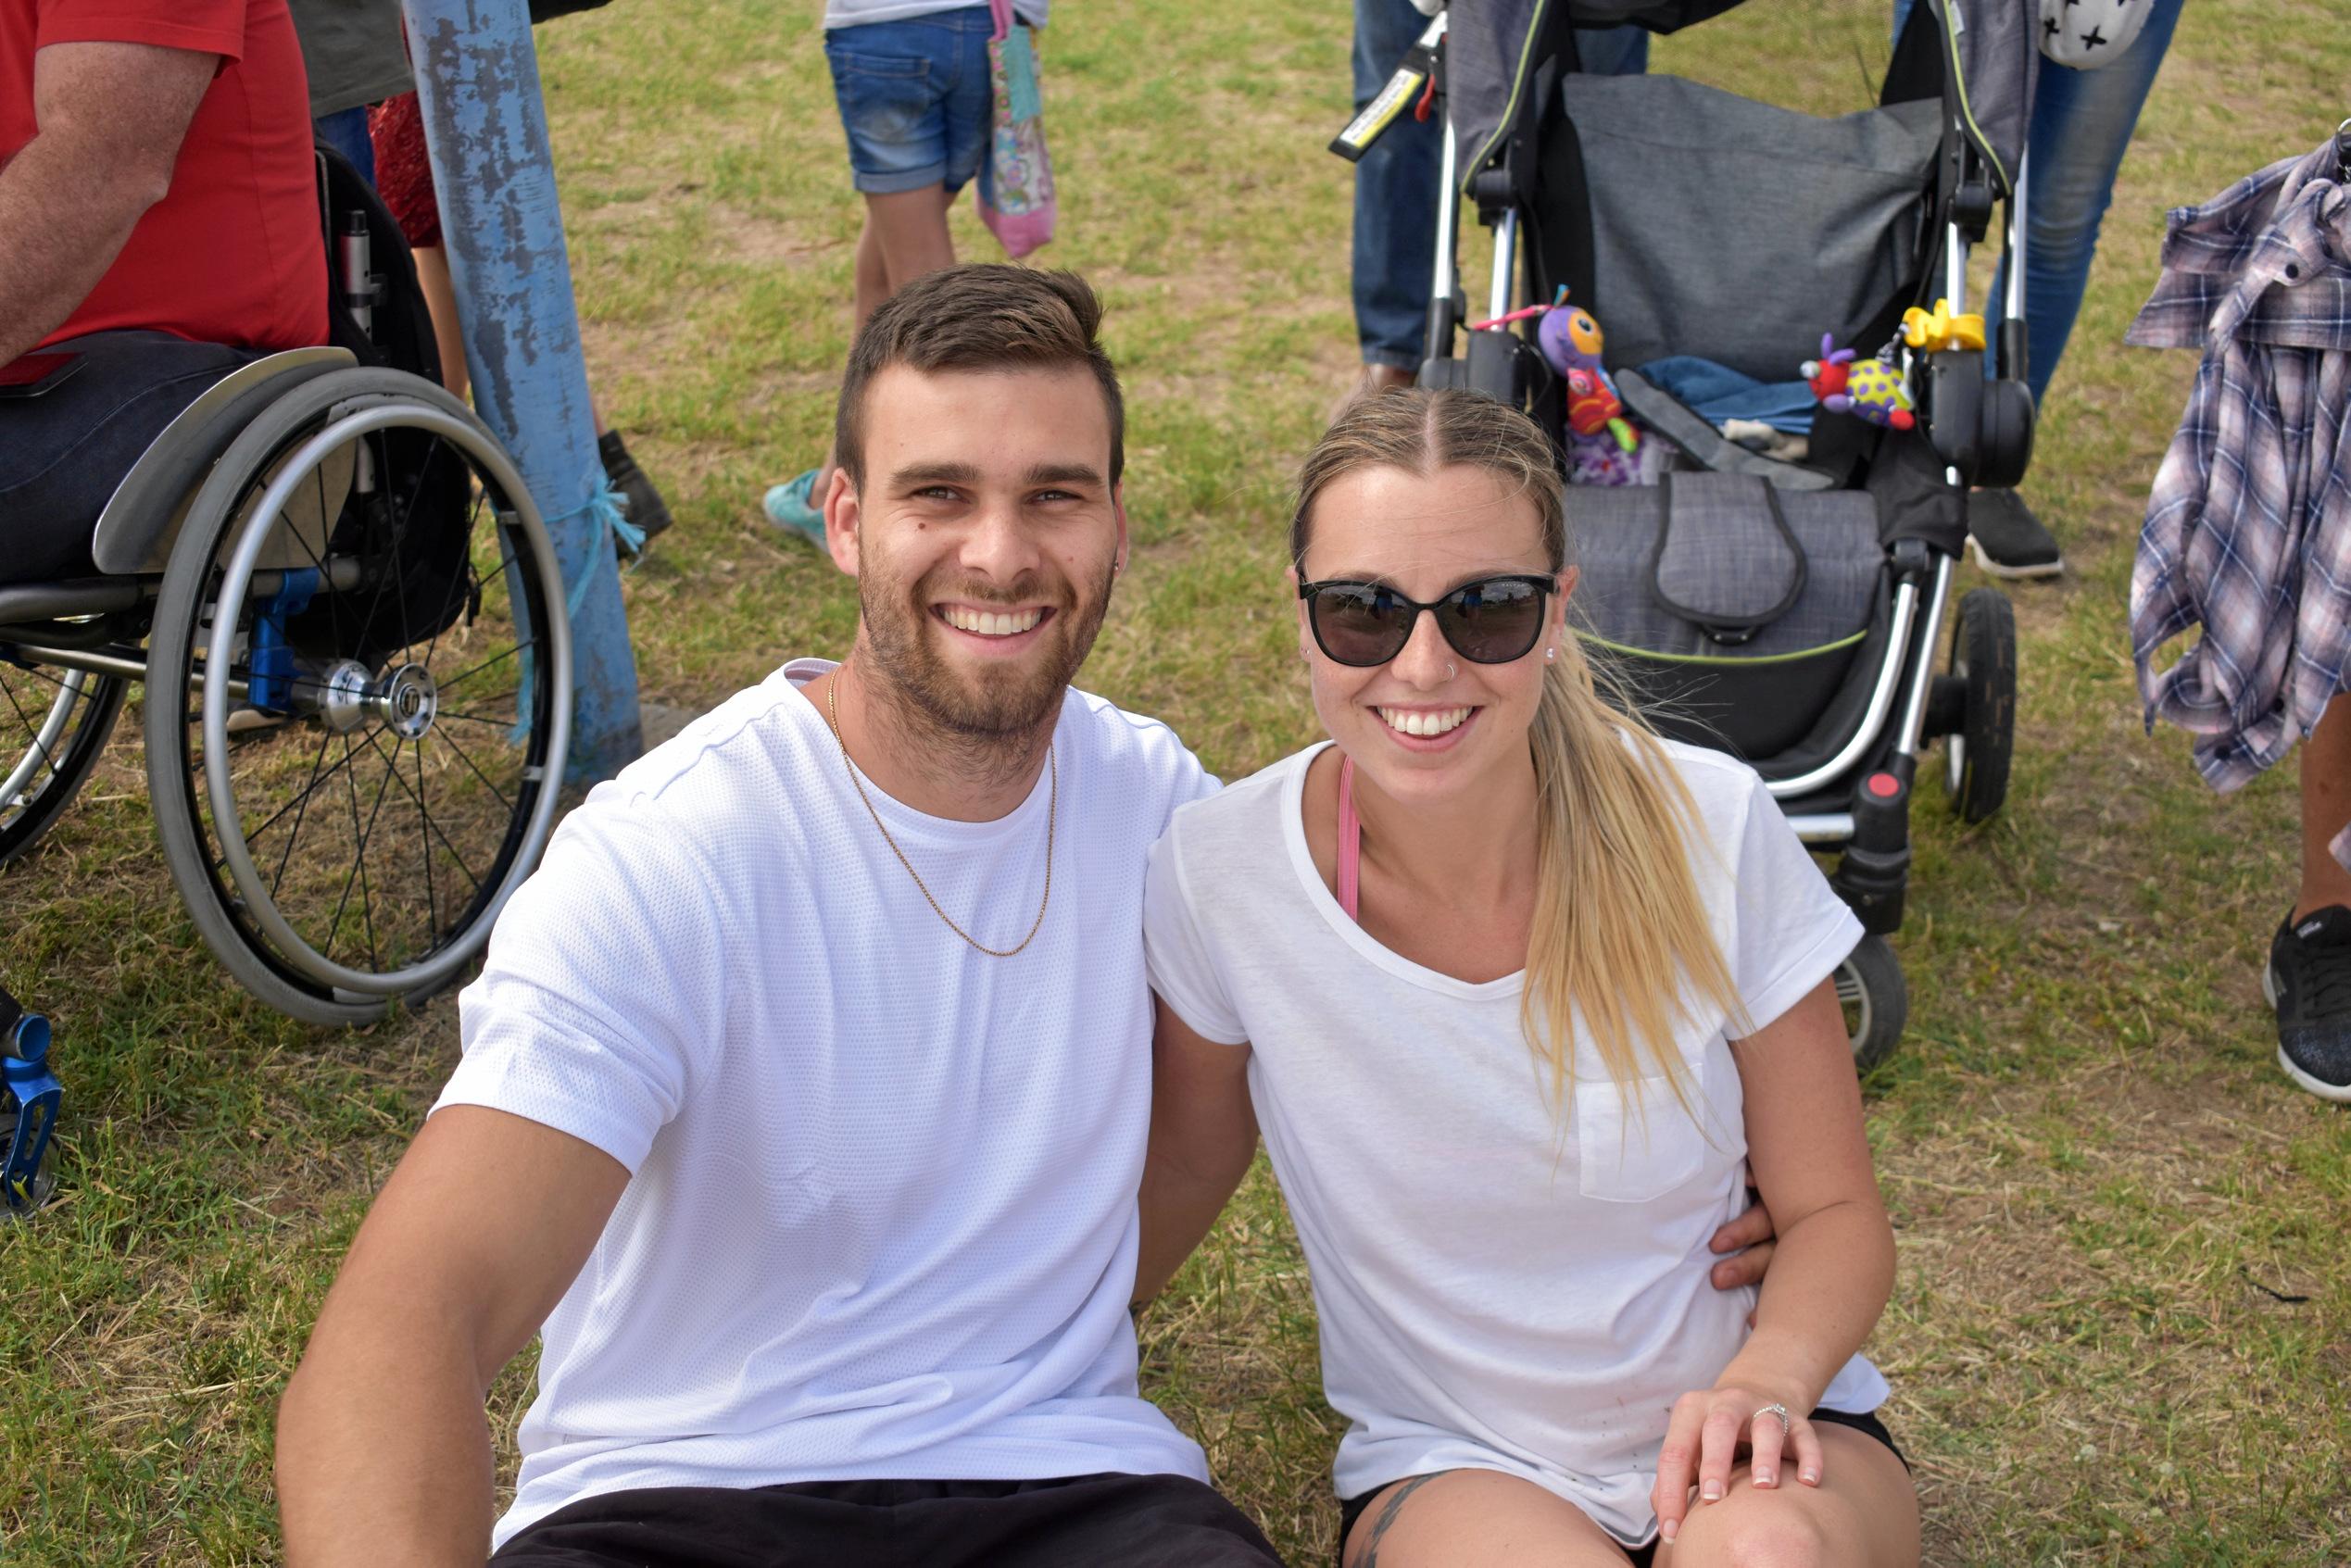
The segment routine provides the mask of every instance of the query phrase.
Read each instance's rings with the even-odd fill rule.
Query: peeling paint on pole
[[[610,533],[587,503],[603,483],[534,50],[523,0],[403,0],[422,116],[477,410],[512,457],[548,524],[573,611],[575,692],[568,783],[610,777],[642,751],[636,679]]]

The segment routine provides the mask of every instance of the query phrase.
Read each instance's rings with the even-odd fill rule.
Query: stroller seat
[[[1882,343],[1900,316],[1877,320],[1915,275],[1928,238],[1925,194],[1941,140],[1938,104],[1901,102],[1829,119],[1797,113],[1672,76],[1566,76],[1540,170],[1534,220],[1538,285],[1563,282],[1605,324],[1610,369],[1637,367],[1673,355],[1696,355],[1767,383],[1790,381],[1829,331],[1842,342]],[[1724,238],[1736,235],[1736,266],[1725,265]]]

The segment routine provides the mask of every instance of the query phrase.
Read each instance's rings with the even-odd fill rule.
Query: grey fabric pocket
[[[1866,493],[1842,491],[1821,494],[1776,491],[1747,476],[1677,473],[1672,491],[1694,495],[1703,505],[1683,504],[1669,558],[1661,551],[1668,500],[1666,486],[1574,487],[1567,494],[1571,554],[1581,573],[1571,608],[1582,624],[1611,644],[1669,658],[1754,659],[1809,651],[1856,635],[1868,625],[1885,565],[1874,500]],[[1765,596],[1786,594],[1785,561],[1761,587],[1754,584],[1766,537],[1779,537],[1766,507],[1776,511],[1804,561],[1796,594],[1737,646],[1727,646],[1707,626],[1741,618],[1729,612]],[[1657,590],[1660,580],[1670,581],[1671,606]]]
[[[1781,512],[1775,492],[1760,478],[1731,474],[1667,472],[1661,485],[1664,516],[1651,575],[1651,592],[1662,608],[1704,631],[1715,642],[1730,647],[1744,644],[1788,611],[1798,600],[1806,581],[1806,559]]]

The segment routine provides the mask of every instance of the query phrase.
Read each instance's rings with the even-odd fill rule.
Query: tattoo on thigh
[[[1392,1490],[1374,1521],[1362,1555],[1351,1563],[1347,1568],[1377,1568],[1381,1541],[1394,1523],[1402,1505],[1417,1488],[1451,1471],[1440,1471],[1412,1477]]]

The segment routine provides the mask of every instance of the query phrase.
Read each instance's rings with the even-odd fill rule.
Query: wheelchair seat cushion
[[[265,351],[192,342],[164,332],[126,331],[94,334],[56,344],[44,352],[80,354],[83,361],[73,373],[38,396],[0,398],[0,583],[51,582],[93,575],[92,528],[118,485],[169,423],[219,380],[239,367],[264,357]]]

